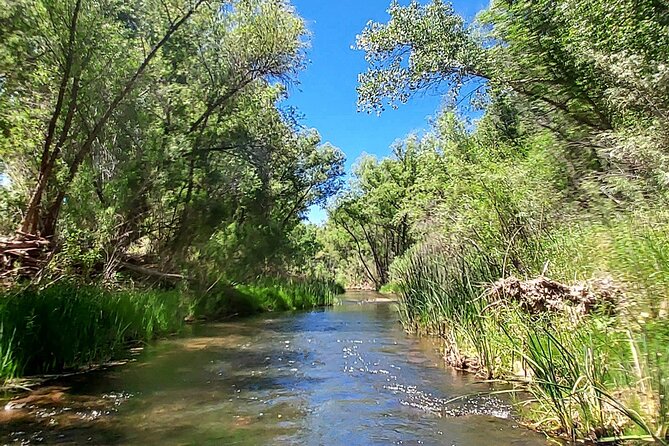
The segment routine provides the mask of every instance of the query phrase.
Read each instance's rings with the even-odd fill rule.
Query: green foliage
[[[1,173],[12,179],[8,187],[0,189],[0,231],[10,235],[19,225],[25,231],[53,238],[62,249],[57,259],[64,267],[59,271],[116,280],[122,265],[129,260],[177,272],[189,272],[210,261],[212,270],[229,267],[226,279],[248,278],[283,267],[295,247],[290,235],[300,224],[310,206],[323,203],[340,188],[344,157],[340,150],[322,142],[318,132],[298,125],[295,111],[281,104],[298,72],[304,65],[308,34],[304,22],[288,2],[269,0],[234,1],[182,0],[125,2],[119,1],[41,0],[32,2],[5,2],[0,22],[0,32],[7,44],[0,49],[0,135]],[[77,242],[87,258],[79,258]]]
[[[653,1],[604,2],[496,0],[470,24],[443,1],[427,2],[391,3],[387,24],[369,23],[358,38],[358,48],[365,51],[370,70],[360,76],[359,106],[366,110],[381,111],[385,105],[397,106],[416,94],[444,87],[454,109],[442,111],[432,123],[432,131],[420,139],[409,137],[405,143],[415,145],[419,160],[412,185],[394,201],[397,215],[407,215],[413,245],[390,264],[390,281],[399,288],[401,317],[408,329],[443,336],[448,360],[454,365],[473,364],[484,376],[511,379],[518,372],[524,375],[523,385],[533,396],[523,411],[540,428],[577,440],[641,439],[667,443],[666,377],[669,370],[665,344],[669,304],[667,214],[667,138],[669,99],[666,62],[669,45],[666,6]],[[595,279],[608,281],[624,297],[612,315],[596,314],[574,319],[565,314],[528,315],[511,302],[495,300],[485,292],[493,282],[511,275],[526,279],[546,275],[568,284]],[[454,106],[467,101],[485,112],[475,124],[460,118]],[[355,197],[366,209],[387,186],[373,184]],[[344,258],[351,258],[351,241],[336,250]],[[470,80],[472,93],[465,96],[463,86]],[[391,158],[378,164],[400,162]]]
[[[182,325],[187,312],[187,306],[182,294],[176,291],[136,291],[106,292],[97,287],[72,283],[59,283],[42,290],[31,288],[6,292],[0,298],[0,342],[2,354],[2,378],[6,379],[29,374],[58,372],[67,369],[108,361],[131,341],[147,341],[157,336],[177,331]]]
[[[412,136],[395,148],[395,157],[379,161],[362,159],[349,192],[340,195],[331,210],[331,220],[325,228],[332,243],[329,249],[338,253],[334,260],[335,269],[352,269],[362,263],[367,276],[378,287],[388,282],[390,265],[417,241],[425,240],[450,246],[448,250],[458,254],[473,251],[487,251],[481,255],[493,270],[524,273],[541,269],[542,259],[526,255],[535,251],[537,240],[551,225],[552,214],[563,201],[567,186],[560,175],[561,162],[545,150],[554,139],[544,133],[528,141],[523,150],[513,151],[508,145],[497,141],[493,146],[484,126],[474,134],[467,131],[465,123],[453,112],[446,110],[435,119],[432,131],[420,139]]]
[[[493,1],[474,23],[468,24],[454,12],[452,6],[440,0],[424,4],[414,0],[404,7],[393,1],[390,8],[390,18],[386,24],[370,23],[358,38],[358,47],[366,53],[370,71],[360,76],[359,103],[365,109],[381,109],[385,101],[393,106],[418,93],[444,85],[451,99],[460,103],[470,97],[474,105],[497,113],[492,120],[507,126],[507,135],[518,136],[508,125],[515,120],[514,113],[523,118],[524,126],[530,130],[549,129],[557,138],[570,146],[567,159],[574,167],[579,181],[592,180],[603,188],[613,187],[607,181],[643,177],[651,184],[666,186],[666,139],[657,136],[666,129],[669,92],[667,88],[667,31],[666,8],[653,1],[592,2],[556,1]],[[470,79],[476,94],[460,97],[461,86]],[[621,199],[615,192],[608,195]]]
[[[339,251],[340,260],[331,265],[334,273],[341,272],[350,276],[352,284],[372,284],[377,290],[388,282],[390,265],[395,258],[403,254],[413,243],[412,235],[409,231],[410,223],[406,204],[417,181],[424,155],[422,148],[416,139],[411,138],[403,144],[399,144],[393,148],[394,158],[379,161],[372,157],[363,157],[355,167],[354,176],[349,185],[348,190],[340,195],[330,208],[329,215],[332,224],[325,228],[324,238],[330,237],[330,250]],[[347,244],[349,248],[344,254],[344,258],[354,255],[358,259],[344,266],[341,261],[342,248]]]
[[[669,241],[667,237],[668,221],[666,211],[662,210],[642,210],[621,215],[603,222],[577,222],[568,227],[552,232],[545,242],[542,249],[545,260],[549,262],[549,270],[552,276],[565,281],[580,280],[609,275],[629,293],[634,296],[634,302],[630,302],[638,307],[635,311],[651,311],[654,317],[665,315],[669,296]]]
[[[313,280],[275,281],[268,280],[254,285],[241,285],[236,288],[241,292],[253,296],[262,311],[276,311],[299,310],[334,304],[336,295],[343,293],[343,287],[333,282],[329,282]]]
[[[213,319],[231,316],[246,316],[263,312],[305,310],[334,304],[337,295],[345,292],[342,286],[332,281],[313,279],[275,279],[268,278],[248,284],[241,284],[234,287],[218,285],[214,287],[197,299],[192,313],[197,317]]]
[[[379,289],[379,292],[383,294],[396,294],[400,292],[400,289],[398,285],[393,283],[390,283],[383,286]]]
[[[357,46],[366,53],[366,59],[370,65],[370,70],[360,76],[359,95],[359,105],[362,109],[382,111],[385,99],[394,108],[399,103],[405,103],[416,91],[436,88],[443,82],[448,82],[449,86],[457,90],[468,78],[478,75],[478,53],[482,52],[477,41],[473,37],[462,18],[456,14],[451,4],[440,0],[436,0],[426,5],[412,0],[408,6],[401,6],[398,1],[394,0],[389,9],[390,18],[387,25],[371,21],[357,38]]]

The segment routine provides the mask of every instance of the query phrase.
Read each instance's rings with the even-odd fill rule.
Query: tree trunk
[[[86,156],[90,153],[92,147],[114,112],[134,88],[138,80],[161,49],[169,40],[172,36],[196,11],[206,0],[199,0],[176,22],[172,24],[160,41],[156,44],[145,58],[133,75],[127,82],[95,124],[92,131],[77,152],[69,170],[67,178],[54,199],[48,207],[48,211],[44,218],[43,225],[43,236],[50,237],[54,235],[63,202],[69,188]],[[38,206],[41,202],[41,191],[34,205]]]
[[[73,13],[69,31],[69,40],[65,64],[55,107],[49,123],[41,157],[38,180],[28,205],[27,210],[20,228],[20,231],[30,234],[35,234],[39,233],[40,207],[44,192],[51,177],[52,172],[61,147],[65,139],[62,133],[55,151],[51,154],[51,147],[56,131],[57,124],[60,117],[72,69],[75,49],[77,24],[82,0],[77,0]],[[78,81],[74,81],[73,86],[73,96],[77,96],[74,88],[78,89]],[[62,131],[65,132],[65,127],[70,128],[67,123]],[[68,111],[68,115],[71,124],[71,117]]]

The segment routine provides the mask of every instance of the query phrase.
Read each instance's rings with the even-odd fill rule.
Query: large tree
[[[337,190],[343,170],[343,154],[336,148],[323,144],[317,132],[301,128],[292,110],[281,105],[304,62],[307,33],[303,21],[288,2],[280,0],[183,0],[93,1],[7,0],[0,16],[0,33],[7,43],[0,50],[0,149],[3,173],[11,176],[12,204],[3,198],[3,205],[16,210],[16,196],[22,196],[20,230],[25,234],[38,235],[60,243],[73,243],[98,250],[105,263],[105,275],[110,276],[127,260],[140,258],[174,268],[191,258],[219,232],[234,229],[237,250],[252,237],[265,241],[247,244],[258,247],[255,257],[260,264],[274,255],[270,240],[285,241],[311,205],[320,203]]]

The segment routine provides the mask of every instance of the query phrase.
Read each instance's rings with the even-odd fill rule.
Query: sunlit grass
[[[528,315],[513,303],[496,300],[484,293],[488,284],[507,274],[522,275],[495,249],[485,250],[485,244],[464,241],[418,246],[396,262],[393,268],[393,280],[399,290],[400,316],[407,329],[440,336],[445,340],[447,354],[474,357],[478,373],[485,378],[500,379],[519,384],[519,389],[531,392],[531,400],[522,399],[521,412],[534,427],[575,440],[611,441],[623,438],[667,443],[669,423],[669,325],[667,320],[669,289],[669,226],[664,214],[631,216],[600,224],[574,226],[568,231],[537,235],[537,239],[526,246],[536,251],[526,253],[516,247],[515,254],[527,266],[525,278],[542,274],[541,264],[547,265],[548,274],[566,283],[605,275],[612,278],[624,295],[614,314],[592,314],[576,320],[565,314]]]
[[[0,372],[5,379],[18,375],[56,372],[66,369],[109,360],[130,341],[145,341],[159,335],[176,331],[182,326],[187,309],[181,293],[174,291],[106,291],[97,287],[72,283],[61,283],[42,289],[29,288],[11,291],[0,297],[0,322],[2,329],[0,333]]]
[[[234,287],[223,285],[216,286],[198,298],[194,310],[195,315],[201,317],[209,317],[219,315],[238,315],[243,316],[263,312],[301,310],[322,306],[332,305],[335,301],[337,295],[343,293],[344,289],[334,281],[303,279],[276,279],[267,278],[248,284],[239,284]]]

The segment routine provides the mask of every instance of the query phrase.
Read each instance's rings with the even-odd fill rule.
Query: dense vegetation
[[[401,318],[409,329],[444,337],[448,362],[484,375],[517,383],[535,396],[519,405],[535,427],[574,439],[607,440],[626,437],[669,443],[669,216],[666,211],[669,173],[669,5],[661,1],[496,0],[470,24],[456,14],[450,4],[435,0],[428,3],[390,4],[388,23],[370,23],[358,37],[358,47],[365,52],[370,69],[360,76],[359,103],[363,110],[378,112],[408,101],[415,93],[430,91],[445,94],[446,107],[438,112],[425,135],[411,135],[394,146],[392,158],[359,160],[349,186],[331,205],[329,221],[319,234],[324,247],[319,256],[323,267],[351,285],[364,283],[378,289],[389,284],[400,293]]]
[[[282,103],[304,62],[308,35],[303,21],[288,2],[272,0],[95,0],[1,0],[0,13],[0,235],[0,285],[4,290],[0,305],[0,345],[3,361],[0,377],[37,372],[51,372],[107,359],[124,343],[178,330],[185,317],[218,316],[264,310],[300,308],[330,302],[334,284],[314,277],[303,259],[314,257],[313,229],[302,222],[309,207],[323,202],[340,188],[344,157],[340,150],[322,142],[316,130],[301,127],[296,111]]]
[[[28,375],[59,372],[102,363],[123,355],[129,345],[152,340],[157,336],[179,333],[185,328],[186,321],[191,320],[250,315],[260,312],[310,309],[316,306],[331,305],[341,290],[334,284],[321,281],[265,280],[261,283],[232,287],[218,286],[203,294],[197,294],[185,287],[169,290],[147,289],[134,290],[130,289],[110,290],[80,283],[66,282],[39,289],[29,288],[5,293],[0,303],[0,378],[5,379]]]
[[[410,135],[395,145],[388,159],[359,159],[348,188],[340,192],[344,158],[338,148],[322,143],[317,131],[299,126],[298,112],[282,102],[304,63],[309,33],[291,5],[283,0],[0,0],[0,235],[0,377],[52,372],[108,360],[129,343],[180,330],[185,319],[300,308],[329,303],[337,289],[330,276],[354,286],[390,287],[399,293],[401,317],[408,329],[443,337],[448,363],[512,383],[534,395],[519,406],[535,427],[571,438],[604,441],[624,438],[669,443],[669,218],[669,6],[663,0],[495,0],[470,24],[443,1],[391,3],[388,23],[370,23],[357,38],[371,68],[359,79],[359,107],[368,113],[399,106],[419,92],[443,93],[445,103],[423,135]],[[328,224],[319,229],[302,223],[307,209],[331,199]]]

